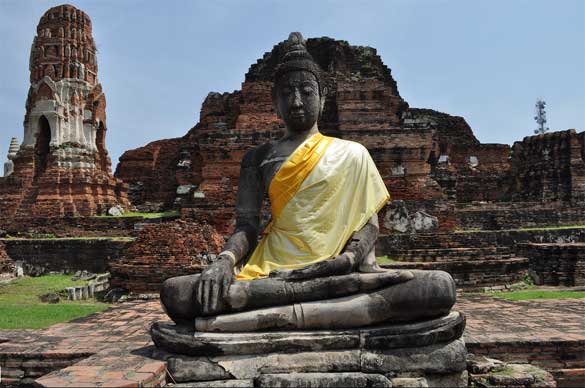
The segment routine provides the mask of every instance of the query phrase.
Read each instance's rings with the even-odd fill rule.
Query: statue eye
[[[305,95],[309,95],[313,93],[314,92],[313,88],[309,86],[306,86],[302,88],[302,90]]]

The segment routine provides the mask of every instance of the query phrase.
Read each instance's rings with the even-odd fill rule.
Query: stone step
[[[528,269],[529,262],[528,258],[518,257],[500,260],[467,261],[409,262],[399,262],[387,263],[380,265],[384,268],[399,269],[440,270],[448,272],[454,278],[457,288],[472,289],[485,287],[502,286],[517,283],[523,280],[524,275]]]
[[[585,386],[585,368],[573,368],[569,369],[560,369],[552,370],[551,372],[555,379],[559,387],[576,388],[581,388]]]

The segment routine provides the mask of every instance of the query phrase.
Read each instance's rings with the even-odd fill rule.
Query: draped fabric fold
[[[352,234],[363,227],[371,217],[381,209],[390,197],[382,179],[368,151],[360,143],[324,136],[318,132],[303,142],[283,164],[271,182],[269,189],[269,197],[271,202],[272,220],[264,232],[264,236],[237,277],[240,281],[266,277],[274,269],[296,269],[331,258],[339,254]]]

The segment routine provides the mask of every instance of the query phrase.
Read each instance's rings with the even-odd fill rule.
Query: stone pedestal
[[[151,329],[152,338],[157,346],[152,357],[166,361],[169,373],[177,383],[195,383],[200,386],[283,387],[331,387],[335,386],[380,387],[402,386],[416,383],[420,386],[467,386],[465,343],[461,337],[465,326],[465,317],[456,311],[446,316],[423,322],[396,324],[349,330],[321,331],[295,331],[236,333],[221,333],[195,332],[167,323],[155,323]]]

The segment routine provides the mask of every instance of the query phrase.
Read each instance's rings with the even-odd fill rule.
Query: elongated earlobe
[[[326,99],[327,94],[328,92],[328,88],[326,87],[324,87],[321,92],[320,100],[320,104],[319,119],[322,116]]]

